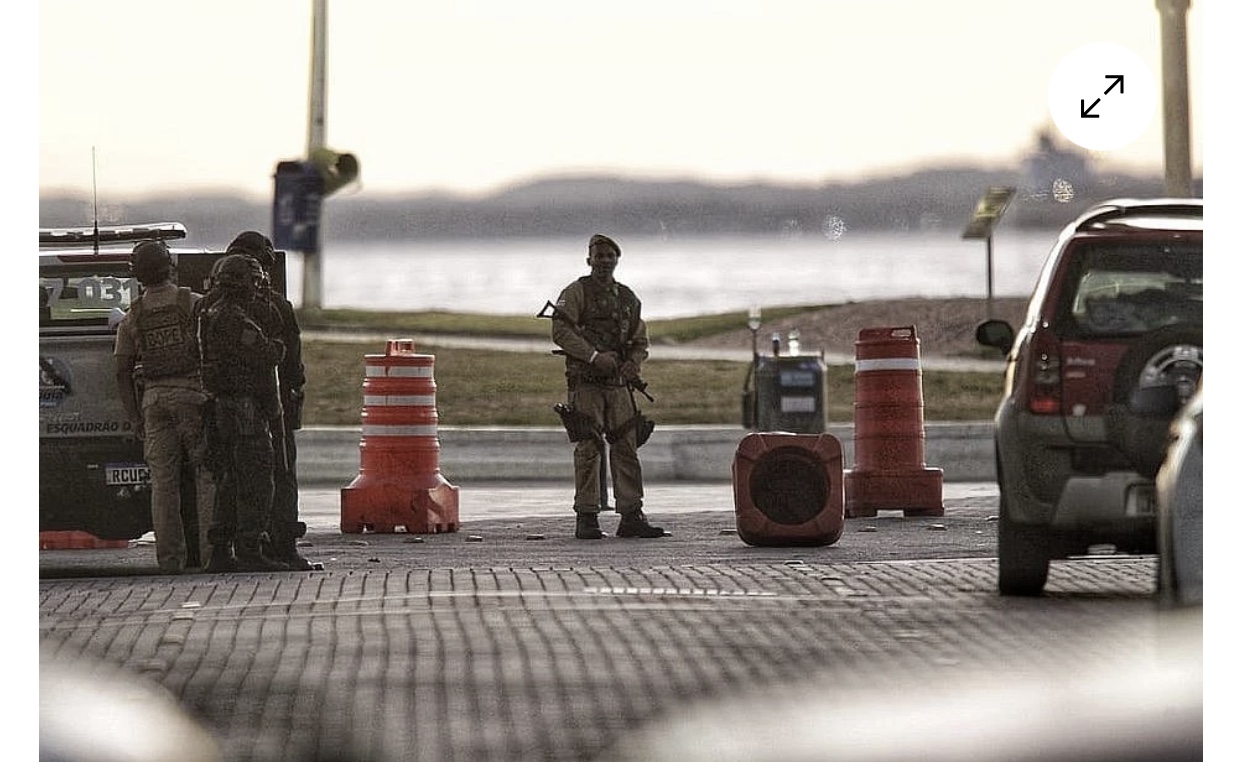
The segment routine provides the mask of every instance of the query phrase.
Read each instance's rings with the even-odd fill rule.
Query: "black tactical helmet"
[[[264,279],[264,273],[258,262],[249,255],[236,253],[228,255],[221,260],[218,268],[213,275],[213,286],[241,294],[251,294],[258,291]]]
[[[172,259],[170,251],[164,242],[159,240],[140,241],[135,247],[130,258],[130,266],[132,274],[144,285],[159,283],[168,278],[172,268]]]
[[[237,253],[246,254],[256,259],[265,270],[270,269],[275,263],[274,246],[268,237],[257,231],[247,230],[237,235],[228,246],[226,251],[230,253]]]

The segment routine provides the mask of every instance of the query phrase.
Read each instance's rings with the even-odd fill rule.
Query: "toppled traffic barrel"
[[[455,532],[459,527],[458,488],[446,482],[439,469],[438,417],[435,400],[434,355],[416,354],[412,339],[388,340],[385,355],[366,354],[360,451],[360,472],[350,485],[341,489],[341,532],[351,534],[370,532],[390,533],[402,528],[411,533]]]
[[[914,326],[863,328],[856,343],[854,426],[855,467],[845,473],[845,514],[849,517],[872,517],[880,510],[902,510],[906,516],[943,516],[943,469],[926,467],[924,461],[925,438],[919,343]]]
[[[67,531],[43,531],[39,533],[39,544],[40,550],[85,549],[123,549],[129,546],[128,540],[120,539],[109,540],[99,538],[89,532],[74,530]]]
[[[758,546],[828,545],[837,541],[843,532],[842,452],[839,440],[828,434],[752,433],[743,438],[736,451],[732,467],[735,510],[738,535],[747,544]]]

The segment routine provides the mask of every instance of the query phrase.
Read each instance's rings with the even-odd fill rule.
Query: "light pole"
[[[1161,19],[1161,36],[1165,178],[1166,191],[1171,197],[1191,197],[1191,166],[1189,124],[1189,109],[1186,18],[1191,0],[1154,0]]]
[[[317,311],[322,308],[322,209],[324,199],[341,188],[357,180],[360,170],[359,161],[354,154],[334,151],[326,146],[326,96],[327,0],[313,0],[311,65],[307,151],[305,158],[278,162],[274,178],[272,237],[277,248],[300,252],[303,256],[302,291],[301,305],[304,310]]]
[[[326,109],[325,102],[327,15],[327,0],[313,0],[311,69],[309,99],[309,112],[306,157],[314,157],[325,148]],[[316,224],[313,238],[303,252],[302,295],[302,309],[307,310],[319,310],[322,306],[322,262],[321,258],[322,224]]]

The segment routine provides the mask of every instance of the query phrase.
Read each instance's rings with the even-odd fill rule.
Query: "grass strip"
[[[564,359],[549,354],[422,346],[417,351],[435,356],[436,409],[441,426],[556,426],[560,423],[551,406],[565,397]],[[655,400],[654,404],[639,396],[640,407],[654,420],[665,425],[688,424],[741,425],[741,398],[750,363],[651,359],[644,366],[644,377]],[[307,378],[303,425],[360,425],[365,354],[383,354],[384,345],[316,340],[304,342],[303,355]],[[1001,396],[1003,380],[999,373],[922,371],[924,421],[972,421],[992,419]],[[828,421],[848,422],[853,420],[854,385],[852,366],[828,366],[825,376]],[[413,331],[418,327],[385,323],[384,329]],[[547,322],[539,320],[540,336],[547,336]]]

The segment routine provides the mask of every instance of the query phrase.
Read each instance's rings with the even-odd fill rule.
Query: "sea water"
[[[995,296],[1028,296],[1056,233],[1044,231],[997,232],[991,244],[990,269],[987,241],[962,239],[956,232],[936,231],[899,233],[850,233],[834,236],[621,237],[622,256],[615,276],[639,294],[646,319],[657,319],[786,306],[914,297],[984,297]],[[578,238],[533,238],[441,241],[323,242],[321,299],[322,307],[406,311],[442,310],[501,315],[534,315],[572,279],[587,273],[585,236]],[[292,253],[289,263],[289,296],[296,306],[301,303],[303,269],[300,256]]]

